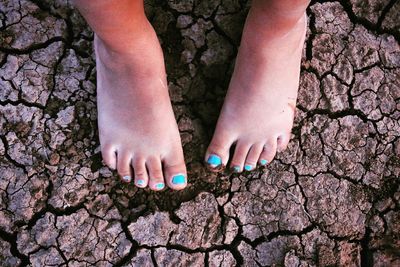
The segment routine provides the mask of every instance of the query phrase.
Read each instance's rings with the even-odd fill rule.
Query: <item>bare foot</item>
[[[229,88],[216,128],[213,138],[208,148],[205,159],[211,168],[217,170],[222,166],[226,166],[230,158],[230,166],[234,172],[239,172],[243,170],[252,171],[258,164],[265,165],[272,161],[277,151],[285,149],[289,141],[294,117],[299,80],[301,56],[306,30],[306,18],[304,14],[291,25],[287,24],[280,26],[252,9],[247,19],[234,71]],[[233,144],[237,144],[233,155],[231,159],[229,153],[230,148]]]
[[[169,98],[163,56],[157,37],[149,22],[145,22],[141,32],[132,33],[135,37],[133,42],[125,45],[130,50],[117,51],[107,45],[96,35],[95,44],[97,71],[97,85],[98,119],[101,148],[104,162],[111,168],[116,168],[123,181],[129,182],[134,178],[135,185],[142,188],[148,186],[154,190],[162,190],[166,184],[173,189],[183,189],[186,185],[186,171],[180,137],[177,125]]]

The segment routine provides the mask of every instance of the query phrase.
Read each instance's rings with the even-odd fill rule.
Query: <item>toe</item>
[[[280,152],[286,149],[288,145],[290,138],[291,133],[287,133],[280,135],[277,139],[277,151]]]
[[[264,144],[262,152],[259,159],[259,163],[264,166],[272,161],[276,153],[277,145],[276,139],[271,138],[271,139]]]
[[[160,158],[153,156],[155,157],[149,157],[146,162],[146,165],[148,170],[149,178],[149,182],[148,182],[150,189],[157,191],[159,191],[165,188],[165,184],[163,175],[161,162]]]
[[[249,151],[251,144],[245,143],[238,141],[238,144],[237,142],[235,150],[230,166],[231,164],[231,168],[235,171],[239,170],[240,172],[243,168],[244,167],[245,169],[246,170],[250,170],[255,167],[249,168],[248,166],[244,166],[244,164],[245,161]]]
[[[186,168],[184,160],[183,155],[176,154],[172,154],[170,155],[169,155],[163,159],[164,175],[167,185],[171,188],[175,190],[180,190],[186,187],[187,183],[187,175]]]
[[[244,165],[246,170],[250,170],[254,169],[257,165],[257,161],[258,161],[263,150],[263,143],[257,143],[253,145],[252,146],[248,154]]]
[[[148,181],[149,181],[148,175],[145,163],[145,159],[141,157],[136,157],[136,158],[132,160],[132,166],[134,170],[134,176],[135,184],[137,187],[144,188],[148,185]]]
[[[117,170],[123,182],[129,183],[132,179],[131,173],[131,169],[130,165],[132,156],[131,154],[124,151],[118,151],[117,154]]]
[[[102,157],[105,164],[110,168],[114,170],[116,169],[116,165],[117,165],[116,161],[117,157],[116,156],[116,151],[114,147],[110,145],[106,145],[101,148]]]
[[[207,150],[205,157],[205,161],[210,168],[218,171],[219,170],[225,166],[226,166],[229,159],[229,150],[233,142],[232,138],[225,134],[221,134],[216,131],[210,144]]]

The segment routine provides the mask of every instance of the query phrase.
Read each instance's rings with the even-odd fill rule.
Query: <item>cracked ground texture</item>
[[[171,98],[181,134],[190,178],[188,189],[178,192],[152,192],[121,183],[114,172],[105,167],[101,161],[97,131],[95,64],[92,46],[93,34],[77,11],[65,0],[0,0],[0,266],[400,266],[400,27],[400,0],[379,0],[313,1],[307,11],[309,26],[303,56],[300,89],[294,128],[290,144],[267,168],[239,175],[215,174],[206,171],[202,163],[203,155],[212,133],[227,88],[249,3],[243,0],[152,0],[146,1],[146,11],[159,36],[165,55]]]

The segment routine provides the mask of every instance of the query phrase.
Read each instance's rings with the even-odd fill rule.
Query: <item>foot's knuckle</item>
[[[254,165],[252,166],[256,165],[257,161],[256,163],[256,160],[247,160],[246,163],[246,165]]]
[[[239,163],[239,164],[245,162],[246,158],[246,155],[244,154],[237,154],[233,156],[232,162]]]
[[[164,168],[170,169],[183,168],[185,167],[184,163],[180,162],[178,163],[166,163],[164,164]]]
[[[274,156],[275,153],[274,152],[269,150],[270,151],[265,151],[261,154],[260,158],[269,160],[270,159]]]
[[[275,147],[271,146],[267,146],[269,147],[264,147],[263,153],[262,154],[270,155],[275,153],[276,149],[276,145]]]
[[[117,171],[119,175],[123,176],[128,175],[130,175],[130,171],[127,169],[118,169]]]
[[[131,164],[135,167],[144,166],[145,162],[145,159],[139,156],[134,156],[132,159]]]
[[[214,143],[210,144],[209,149],[208,149],[210,153],[217,153],[215,154],[221,153],[226,150],[227,150],[226,146],[218,144],[212,144]]]
[[[150,172],[150,176],[152,179],[161,180],[163,179],[163,174],[161,170],[154,170]]]
[[[135,171],[135,176],[140,177],[148,176],[146,175],[148,174],[144,171]]]
[[[234,167],[236,166],[240,166],[243,164],[241,162],[232,160],[231,164],[230,165]]]

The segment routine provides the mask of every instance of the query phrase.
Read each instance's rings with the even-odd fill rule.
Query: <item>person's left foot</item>
[[[289,141],[294,117],[299,80],[301,55],[306,31],[306,19],[305,15],[290,28],[286,25],[280,29],[272,22],[266,25],[258,21],[257,15],[250,12],[243,34],[242,42],[237,56],[235,68],[224,104],[211,142],[206,152],[205,161],[211,169],[218,170],[229,162],[229,150],[232,145],[236,144],[234,155],[230,160],[230,168],[236,172],[253,170],[258,164],[265,165],[272,161],[277,151],[285,149]],[[261,26],[268,28],[264,36],[260,36],[257,28]]]

